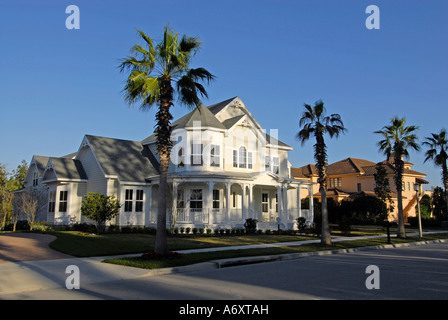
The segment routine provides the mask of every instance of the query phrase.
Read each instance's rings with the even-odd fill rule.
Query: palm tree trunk
[[[327,161],[326,146],[322,135],[320,132],[315,134],[316,138],[315,151],[315,156],[319,177],[318,182],[320,186],[319,190],[321,195],[321,206],[322,222],[321,245],[331,245],[331,235],[329,227],[328,210],[327,206],[326,189],[326,171]]]
[[[320,187],[321,201],[321,207],[322,221],[322,225],[321,244],[324,245],[331,245],[332,243],[331,239],[331,235],[329,227],[328,211],[327,204],[326,191],[324,187]]]
[[[394,161],[395,173],[395,183],[397,192],[398,210],[398,221],[397,238],[406,238],[406,234],[404,222],[404,218],[402,198],[403,183],[402,180],[404,167],[404,163],[402,159],[400,154],[396,153]]]
[[[156,115],[157,123],[156,133],[157,137],[157,150],[160,160],[160,170],[158,202],[158,207],[157,230],[156,235],[155,254],[164,255],[168,254],[168,248],[166,230],[167,194],[167,176],[169,165],[171,148],[172,144],[171,139],[171,128],[170,123],[172,116],[169,110],[172,104],[173,96],[173,91],[170,79],[166,77],[166,79],[161,80],[160,89],[161,94],[159,110]]]
[[[446,161],[444,162],[442,162],[442,178],[445,191],[446,202],[447,206],[447,212],[448,210],[448,170]],[[447,213],[448,215],[448,212]]]

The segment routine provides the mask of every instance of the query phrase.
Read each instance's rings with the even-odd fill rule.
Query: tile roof
[[[328,165],[327,170],[327,176],[337,175],[352,174],[360,174],[364,176],[373,176],[374,173],[376,173],[376,169],[377,163],[368,160],[353,158],[347,158],[345,159]],[[309,164],[299,168],[291,168],[291,173],[293,177],[309,178],[312,174],[317,175],[317,169],[313,164]],[[384,161],[379,163],[385,167],[388,174],[393,174],[394,172],[393,166],[389,161]],[[409,175],[415,175],[424,177],[426,174],[413,170],[406,168],[404,170],[404,174]],[[406,164],[412,164],[407,162]]]

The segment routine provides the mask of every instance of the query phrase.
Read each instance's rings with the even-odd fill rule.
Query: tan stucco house
[[[344,199],[348,199],[361,193],[369,195],[375,195],[374,191],[375,185],[374,174],[376,170],[377,163],[367,160],[354,158],[348,158],[328,165],[327,170],[327,185],[328,189],[327,193],[327,197],[339,202]],[[427,175],[411,169],[413,164],[405,161],[405,166],[403,178],[403,208],[405,220],[409,217],[416,216],[416,212],[415,208],[416,202],[416,192],[414,188],[415,184],[420,184],[420,198],[423,194],[421,185],[429,183],[423,179]],[[314,197],[320,199],[319,186],[317,183],[318,174],[317,169],[314,164],[310,164],[297,168],[291,168],[291,176],[297,179],[304,179],[316,183],[313,187],[313,191]],[[397,195],[394,181],[393,158],[378,163],[385,167],[388,175],[392,198],[395,203],[395,210],[389,216],[390,220],[397,220]]]

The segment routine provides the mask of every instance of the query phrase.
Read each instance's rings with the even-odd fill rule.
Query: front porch
[[[280,229],[294,229],[296,225],[296,219],[303,216],[309,225],[313,223],[313,203],[311,199],[309,208],[303,209],[301,203],[303,189],[307,190],[307,195],[312,197],[312,184],[296,180],[289,180],[274,184],[272,180],[256,181],[252,179],[237,180],[219,179],[214,178],[207,181],[203,179],[190,179],[186,180],[174,179],[169,182],[169,191],[167,195],[167,228],[184,227],[213,229],[224,229],[243,228],[247,218],[258,220],[258,229],[265,230],[277,230],[280,224]],[[121,213],[119,224],[122,225],[156,226],[158,210],[157,206],[158,196],[158,188],[156,184],[149,189],[147,207],[140,213]]]

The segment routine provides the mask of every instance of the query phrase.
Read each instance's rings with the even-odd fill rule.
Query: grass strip
[[[181,254],[181,257],[174,259],[145,260],[139,257],[108,259],[103,262],[127,266],[148,269],[168,268],[188,265],[215,260],[233,258],[273,255],[331,250],[345,249],[361,247],[383,245],[387,244],[386,238],[376,238],[377,239],[350,240],[338,242],[334,242],[331,246],[326,246],[319,243],[313,244],[308,244],[297,246],[290,246],[271,248],[250,249],[240,250],[230,250],[213,252],[213,251],[198,253]],[[395,244],[422,241],[428,241],[440,239],[448,239],[448,233],[444,234],[435,234],[425,235],[421,240],[417,237],[408,237],[405,239],[392,238],[390,243]]]

